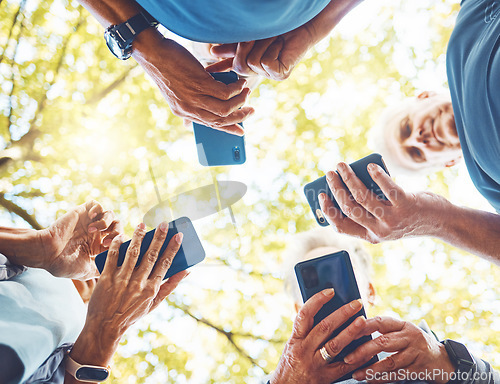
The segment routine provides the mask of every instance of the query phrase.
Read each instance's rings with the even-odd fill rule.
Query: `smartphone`
[[[173,236],[179,232],[183,232],[183,240],[180,248],[173,260],[171,265],[164,278],[164,280],[204,260],[205,256],[205,252],[190,219],[186,217],[182,217],[169,223],[168,233],[165,241],[160,250],[160,255],[164,252]],[[143,257],[150,245],[156,230],[156,228],[146,233],[140,248],[140,254],[136,266],[137,267],[140,263]],[[96,255],[95,262],[100,273],[103,271],[108,252],[106,251]],[[131,241],[123,242],[120,247],[117,265],[120,266],[123,264],[126,252],[129,246]]]
[[[351,301],[361,298],[348,252],[344,251],[340,251],[332,254],[298,263],[295,267],[295,271],[302,297],[304,302],[317,293],[327,288],[334,288],[335,292],[334,297],[321,308],[314,318],[314,325],[316,325],[329,315]],[[340,352],[340,354],[334,357],[332,362],[343,361],[344,358],[358,347],[372,339],[371,335],[365,336],[353,341]],[[339,333],[352,323],[359,316],[367,316],[363,308],[347,321],[341,327],[334,331],[329,339],[336,337]],[[363,367],[368,366],[378,361],[378,357],[374,356],[370,361],[366,363]],[[334,382],[346,380],[352,377],[351,372]]]
[[[329,187],[325,176],[324,176],[304,186],[304,193],[316,220],[319,225],[324,226],[330,225],[324,216],[319,203],[318,195],[321,193],[326,193],[333,203],[336,208],[340,209]],[[379,187],[373,180],[367,170],[368,164],[373,163],[378,164],[389,176],[389,173],[380,154],[374,153],[363,158],[351,164],[350,165],[357,177],[361,180],[368,189],[373,191],[376,195],[386,200],[387,200],[381,189]]]
[[[245,143],[244,136],[238,136],[214,129],[197,123],[193,123],[193,128],[199,161],[202,166],[219,166],[243,164],[246,160]],[[211,73],[215,80],[228,84],[238,81],[238,76],[234,71],[227,72]],[[242,123],[238,124],[243,127]]]

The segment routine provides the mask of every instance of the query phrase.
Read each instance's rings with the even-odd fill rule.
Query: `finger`
[[[238,123],[242,122],[255,112],[254,108],[248,107],[244,107],[234,112],[230,115],[223,118],[219,117],[213,118],[211,114],[205,111],[202,111],[199,113],[200,117],[190,117],[193,121],[199,124],[211,127],[211,128],[242,136],[244,135],[244,130]],[[207,122],[209,118],[212,122]]]
[[[103,238],[102,242],[102,246],[106,248],[109,247],[113,239],[117,236],[121,234],[123,234],[123,227],[120,221],[116,220],[111,223],[111,224],[106,231],[107,235]]]
[[[233,61],[233,70],[238,74],[247,76],[249,75],[253,75],[254,71],[248,66],[247,62],[247,58],[251,51],[256,41],[251,41],[249,42],[244,42],[238,43],[235,55]]]
[[[141,252],[141,246],[144,238],[146,234],[146,227],[144,223],[140,223],[136,228],[133,235],[130,243],[127,249],[122,266],[119,273],[123,276],[124,281],[128,282],[130,278],[136,267],[137,262]]]
[[[224,59],[209,65],[205,68],[206,71],[210,73],[219,72],[224,72],[228,71],[233,68],[232,67],[233,63],[233,59],[232,57],[230,58]]]
[[[261,60],[262,66],[268,74],[268,78],[279,81],[285,79],[289,77],[290,72],[289,68],[285,68],[280,59],[280,55],[284,47],[284,39],[277,39],[268,48],[263,56]]]
[[[189,271],[181,271],[171,277],[161,285],[159,290],[153,302],[152,306],[152,310],[156,308],[167,296],[171,294],[182,280],[189,275]]]
[[[332,333],[362,309],[362,305],[361,300],[356,300],[344,305],[340,308],[325,318],[312,329],[306,339],[307,344],[314,350],[319,349],[319,347],[325,343],[327,339],[331,337]]]
[[[299,311],[294,322],[291,338],[304,339],[309,333],[313,329],[314,323],[314,317],[321,307],[334,297],[334,290],[330,288],[322,291],[309,298]]]
[[[329,355],[333,357],[337,356],[343,349],[353,341],[357,339],[360,332],[365,326],[366,320],[362,315],[356,319],[345,329],[338,335],[334,338],[328,341],[323,345]],[[318,349],[315,354],[315,360],[319,362],[318,366],[319,365],[326,365],[327,363],[321,355],[320,351]]]
[[[119,249],[121,245],[124,241],[124,235],[119,235],[113,239],[108,251],[105,263],[103,270],[102,275],[108,275],[113,274],[117,267],[118,257],[119,253]]]
[[[183,234],[180,232],[175,235],[170,241],[166,249],[160,257],[158,261],[152,270],[149,279],[155,281],[159,285],[163,279],[171,265],[172,261],[179,250],[182,244]]]
[[[417,356],[415,350],[409,349],[405,349],[398,353],[389,356],[375,363],[370,366],[357,371],[353,374],[353,378],[359,381],[365,380],[367,377],[369,372],[374,379],[370,379],[370,382],[375,384],[388,382],[394,380],[385,380],[375,379],[378,377],[382,379],[385,377],[389,376],[388,373],[396,371],[400,376],[402,368],[405,368],[413,364]],[[403,380],[405,377],[398,377],[398,380]],[[411,373],[411,370],[407,371]]]
[[[103,231],[107,229],[115,219],[115,216],[113,211],[105,211],[98,220],[89,224],[88,228],[88,232],[91,233],[99,231]],[[96,218],[98,217],[100,216],[96,216]]]
[[[319,195],[319,200],[320,206],[325,217],[332,227],[339,233],[343,234],[347,234],[370,241],[372,240],[370,235],[367,229],[353,221],[349,218],[343,215],[339,209],[335,207],[333,203],[324,192]]]
[[[210,53],[214,56],[221,58],[232,58],[235,56],[238,43],[229,43],[231,44],[227,44],[213,45],[210,49]]]
[[[406,197],[406,192],[394,182],[388,174],[377,164],[370,163],[367,168],[370,175],[375,182],[380,188],[386,197],[392,205],[396,206],[400,204]]]
[[[329,171],[326,176],[328,185],[344,215],[361,226],[368,229],[376,225],[376,220],[371,213],[362,206],[356,202],[349,189],[345,186],[340,177],[336,172]]]
[[[249,53],[246,60],[248,67],[254,72],[262,76],[269,77],[269,75],[263,67],[262,64],[262,57],[267,50],[270,45],[278,38],[276,37],[272,37],[270,38],[256,41],[252,49]]]
[[[100,203],[94,200],[90,200],[84,204],[85,208],[88,213],[88,217],[92,220],[100,214],[102,214],[104,210]]]
[[[393,332],[385,335],[381,335],[366,343],[360,346],[354,351],[345,357],[344,361],[349,364],[359,364],[361,365],[367,362],[374,356],[382,352],[398,352],[408,347],[411,341],[401,332]]]
[[[212,97],[206,97],[202,98],[203,104],[202,110],[213,113],[217,116],[214,119],[214,123],[218,123],[228,125],[226,119],[232,114],[236,111],[240,110],[244,105],[246,103],[247,99],[251,92],[250,88],[245,88],[241,93],[226,101],[222,101]],[[236,124],[241,121],[235,121]]]
[[[208,86],[204,87],[201,91],[204,95],[212,97],[218,100],[227,101],[242,93],[247,87],[247,81],[243,78],[238,79],[237,81],[229,84],[226,84],[220,81],[213,79],[209,82]]]
[[[153,238],[150,244],[141,261],[136,273],[139,279],[148,279],[153,267],[159,258],[160,252],[166,239],[169,226],[168,222],[162,222],[157,228],[154,233]]]
[[[356,202],[374,216],[379,218],[384,216],[386,205],[382,203],[374,192],[367,188],[363,182],[358,178],[350,166],[342,162],[338,164],[337,169],[342,179]]]

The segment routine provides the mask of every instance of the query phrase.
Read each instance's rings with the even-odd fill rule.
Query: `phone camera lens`
[[[233,150],[233,157],[235,161],[240,161],[241,157],[240,151],[239,147],[234,147]]]

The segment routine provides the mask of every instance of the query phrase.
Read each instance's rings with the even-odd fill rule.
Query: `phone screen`
[[[169,223],[169,227],[166,239],[160,251],[160,255],[164,252],[173,236],[179,232],[183,232],[183,239],[181,247],[175,256],[169,269],[164,278],[164,280],[204,260],[205,256],[205,252],[190,219],[186,217],[182,217]],[[152,241],[156,228],[146,233],[141,245],[140,252],[136,266],[138,266]],[[130,240],[120,245],[119,255],[117,265],[120,266],[123,264],[126,252],[131,242]],[[100,273],[102,273],[107,256],[108,250],[96,256],[95,262]]]
[[[346,251],[341,251],[336,253],[309,260],[299,263],[295,266],[295,271],[303,300],[305,302],[315,294],[327,288],[334,288],[335,294],[333,298],[322,307],[314,317],[314,325],[317,325],[319,322],[344,305],[350,302],[361,298],[349,255]],[[333,362],[342,360],[359,346],[372,339],[370,334],[352,342],[338,355],[334,357]],[[367,316],[363,307],[359,312],[352,317],[336,330],[332,334],[329,339],[336,337],[339,333],[352,323],[359,316]],[[363,366],[370,365],[379,360],[376,356]],[[335,382],[348,379],[352,376],[349,374],[339,379]]]

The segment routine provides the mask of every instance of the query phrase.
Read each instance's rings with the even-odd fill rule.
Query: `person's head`
[[[352,263],[356,279],[363,302],[373,304],[375,297],[375,290],[372,284],[370,275],[371,267],[371,257],[364,248],[361,242],[355,238],[340,234],[329,228],[319,228],[294,235],[293,240],[286,252],[285,257],[286,269],[285,287],[287,291],[292,297],[294,301],[296,310],[298,310],[302,304],[301,296],[297,281],[292,267],[299,262],[330,254],[343,250],[348,251]]]
[[[370,140],[374,149],[382,154],[389,167],[394,168],[400,168],[407,171],[420,171],[430,168],[436,169],[451,166],[457,163],[462,155],[461,148],[456,128],[451,101],[448,95],[425,91],[414,98],[407,99],[398,105],[387,107],[383,112],[377,124],[370,133]]]

